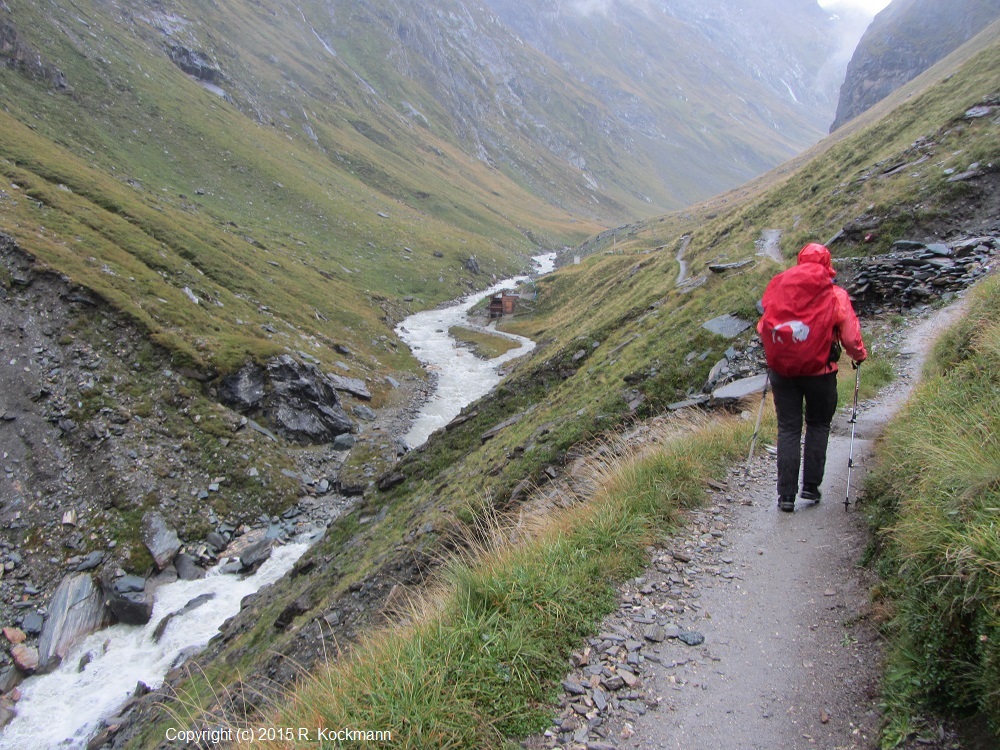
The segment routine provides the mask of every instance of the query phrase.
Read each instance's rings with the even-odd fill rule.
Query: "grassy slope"
[[[879,467],[868,482],[869,517],[876,534],[877,566],[886,581],[878,597],[891,647],[884,697],[888,723],[884,745],[888,747],[929,728],[924,719],[927,712],[954,715],[982,714],[996,734],[1000,734],[1000,540],[995,526],[1000,498],[1000,388],[1000,280],[994,277],[983,283],[972,296],[965,319],[939,342],[922,382],[907,408],[887,431],[878,449]]]
[[[884,227],[874,249],[878,251],[900,236],[923,234],[959,201],[977,198],[967,187],[946,184],[943,169],[1000,160],[997,124],[987,118],[958,125],[966,109],[1000,89],[1000,45],[992,43],[968,64],[950,71],[951,75],[852,137],[840,137],[816,151],[813,159],[800,170],[783,170],[738,195],[721,196],[710,204],[632,228],[630,237],[619,235],[617,255],[595,255],[540,281],[534,311],[511,327],[538,339],[543,345],[491,396],[468,409],[468,422],[433,437],[426,447],[409,455],[397,468],[403,482],[389,491],[368,496],[362,514],[373,521],[361,526],[355,514],[341,522],[312,554],[318,559],[337,559],[337,567],[301,575],[257,617],[246,638],[223,649],[228,659],[213,662],[212,677],[224,682],[269,649],[280,649],[289,636],[275,636],[269,624],[285,602],[307,591],[315,604],[307,619],[334,606],[352,582],[389,568],[399,554],[425,556],[489,517],[494,508],[516,508],[513,489],[525,481],[544,482],[544,467],[568,463],[577,444],[631,420],[626,401],[640,392],[645,398],[643,411],[653,412],[703,381],[711,364],[733,343],[709,333],[699,325],[716,314],[735,313],[754,319],[753,305],[777,267],[766,259],[724,276],[710,276],[705,286],[685,295],[674,289],[678,268],[674,253],[682,234],[693,236],[687,253],[695,276],[710,262],[751,258],[762,229],[779,228],[785,230],[784,250],[788,256],[806,239],[830,237],[847,219],[878,212]],[[877,163],[901,158],[920,135],[943,141],[936,161],[920,181],[906,174],[887,179],[867,179]],[[483,445],[480,434],[516,414],[523,417]],[[685,361],[689,352],[709,354],[704,360]],[[734,343],[748,345],[749,332]],[[435,531],[415,533],[427,524]],[[623,380],[630,375],[634,391]]]
[[[374,106],[349,120],[350,108],[330,100],[311,123],[315,143],[294,123],[260,124],[186,76],[138,34],[152,32],[137,20],[132,32],[111,24],[98,8],[81,2],[73,16],[61,16],[42,4],[21,8],[17,17],[22,42],[44,49],[47,62],[65,72],[71,90],[60,93],[10,68],[0,67],[0,168],[4,176],[0,226],[43,262],[99,293],[142,324],[183,363],[226,370],[250,356],[263,357],[288,348],[301,348],[331,365],[331,343],[349,344],[365,373],[415,366],[407,351],[396,349],[389,323],[406,313],[402,297],[415,297],[414,306],[429,306],[485,283],[490,274],[506,275],[521,268],[538,246],[557,246],[583,237],[595,227],[555,212],[493,169],[463,156],[453,145],[422,133],[419,138]],[[477,278],[462,267],[475,254],[484,273]],[[203,300],[198,306],[188,300],[184,286]],[[265,109],[260,102],[242,102],[245,109]],[[273,39],[262,38],[260,48],[273,49]],[[268,104],[279,111],[290,102],[276,101]],[[521,227],[533,227],[530,241]]]
[[[615,582],[642,570],[645,546],[653,536],[676,526],[680,508],[696,506],[703,494],[706,479],[719,476],[724,464],[742,454],[751,430],[749,423],[730,418],[696,426],[674,427],[661,436],[662,448],[654,457],[618,452],[616,470],[598,473],[601,490],[581,509],[555,514],[528,535],[529,543],[511,543],[525,529],[491,513],[477,530],[479,555],[470,563],[453,562],[445,576],[446,588],[436,599],[426,601],[419,619],[409,627],[388,631],[364,643],[353,657],[310,676],[274,720],[283,726],[376,728],[392,733],[393,742],[404,748],[497,748],[505,746],[504,738],[539,731],[550,724],[550,703],[565,672],[566,657],[617,603]],[[289,747],[295,743],[275,743],[274,747]]]

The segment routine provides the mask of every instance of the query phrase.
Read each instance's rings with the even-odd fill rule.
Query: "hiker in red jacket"
[[[778,466],[778,507],[785,512],[793,512],[798,485],[800,461],[803,465],[801,498],[818,502],[821,498],[820,485],[823,478],[831,423],[837,407],[837,363],[843,346],[856,366],[867,358],[859,323],[846,290],[833,283],[834,272],[829,251],[824,245],[809,243],[799,252],[797,265],[775,276],[766,289],[762,300],[763,314],[757,326],[765,350],[778,424],[777,462]],[[800,448],[804,400],[806,429],[804,448]]]

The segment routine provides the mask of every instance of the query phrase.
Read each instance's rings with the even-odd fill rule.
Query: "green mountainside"
[[[306,351],[329,367],[333,343],[349,348],[378,397],[385,390],[380,375],[414,370],[415,363],[392,330],[400,318],[526,268],[528,255],[578,243],[603,228],[688,203],[740,183],[817,141],[831,109],[797,101],[793,90],[810,91],[828,18],[794,3],[797,43],[756,49],[751,40],[725,41],[712,26],[763,28],[781,9],[734,17],[724,8],[702,7],[683,18],[631,7],[624,18],[598,15],[559,25],[549,55],[524,42],[486,7],[461,3],[306,2],[294,7],[279,3],[122,3],[5,1],[0,7],[0,199],[0,227],[41,262],[93,291],[138,322],[183,365],[212,378],[308,341]],[[781,82],[755,80],[769,60],[789,73]],[[598,38],[606,39],[588,62],[581,54]],[[622,19],[642,30],[640,38],[624,34]],[[559,62],[561,51],[573,50],[572,63]]]
[[[360,476],[359,498],[283,581],[248,600],[191,669],[171,672],[165,688],[133,703],[115,746],[157,746],[166,721],[216,710],[234,720],[287,694],[300,676],[379,626],[437,574],[448,554],[468,546],[494,512],[517,514],[531,490],[570,470],[587,443],[697,393],[722,356],[754,358],[752,331],[724,339],[701,324],[722,314],[755,320],[755,304],[779,263],[757,253],[765,233],[778,232],[784,259],[808,240],[830,240],[839,259],[886,251],[896,239],[946,238],[957,232],[996,231],[1000,112],[1000,27],[995,25],[884,102],[790,162],[817,126],[786,100],[749,103],[734,116],[740,92],[774,92],[776,83],[755,81],[737,54],[713,71],[696,64],[682,100],[694,119],[671,121],[666,90],[636,83],[668,61],[651,54],[634,80],[626,80],[627,60],[610,53],[582,77],[580,43],[593,19],[575,25],[550,48],[531,46],[499,19],[516,9],[450,2],[183,2],[0,0],[0,238],[2,299],[43,298],[54,279],[71,291],[54,294],[86,309],[64,330],[43,331],[45,359],[69,353],[98,375],[61,393],[34,387],[23,413],[2,413],[5,440],[36,416],[44,428],[15,470],[38,463],[37,486],[0,478],[19,493],[3,510],[7,536],[44,586],[62,575],[71,537],[81,553],[99,545],[122,568],[143,575],[152,568],[136,530],[146,510],[161,508],[193,547],[220,526],[271,521],[316,489],[301,478],[315,455],[219,404],[220,377],[283,354],[359,380],[376,410],[393,404],[395,379],[424,377],[392,329],[404,317],[526,268],[531,254],[560,248],[560,270],[536,282],[537,297],[504,326],[539,343],[495,392],[467,408],[455,424],[397,462],[381,451],[384,435],[355,446],[346,466]],[[685,158],[655,157],[637,131],[659,121]],[[678,19],[642,29],[643,47],[666,42]],[[64,454],[91,457],[83,479],[59,464]],[[80,530],[60,520],[66,498],[80,502]],[[514,734],[534,727],[543,708],[535,698],[524,723],[509,721]],[[467,747],[504,742],[486,725]],[[724,164],[696,182],[686,170],[708,171],[714,151]],[[634,95],[641,117],[631,123],[620,107]],[[45,523],[27,529],[22,513],[45,512]],[[23,590],[7,580],[5,613]],[[729,76],[722,94],[705,84]],[[724,185],[734,189],[691,206]],[[612,36],[623,50],[639,41]]]
[[[898,239],[930,239],[998,230],[994,196],[1000,160],[1000,25],[994,24],[959,53],[938,64],[856,125],[827,140],[793,164],[774,171],[750,185],[684,211],[639,224],[591,254],[538,281],[538,298],[532,310],[516,317],[507,329],[533,337],[542,344],[494,393],[464,410],[463,418],[392,467],[380,491],[367,493],[360,511],[339,521],[289,580],[249,605],[206,656],[210,680],[230,684],[240,675],[239,695],[272,692],[264,675],[321,662],[325,640],[345,641],[396,613],[407,590],[418,590],[448,551],[478,537],[495,511],[517,515],[532,490],[569,471],[590,441],[643,416],[661,413],[669,403],[701,388],[714,364],[728,349],[753,353],[752,330],[730,339],[705,330],[701,324],[725,313],[755,320],[755,302],[780,265],[756,252],[764,231],[781,230],[781,251],[787,260],[808,240],[827,240],[849,229],[832,247],[839,259],[884,252]],[[187,702],[205,693],[202,677],[175,685]],[[691,277],[703,284],[677,284],[681,249]],[[950,175],[967,171],[972,163],[982,168],[977,178],[950,182]],[[351,697],[381,716],[370,693]],[[710,272],[708,265],[743,263],[723,273]],[[163,733],[156,725],[144,735],[149,746]],[[974,107],[987,107],[993,116],[968,116]],[[857,226],[865,226],[873,241],[866,244]],[[330,693],[351,687],[323,684]]]

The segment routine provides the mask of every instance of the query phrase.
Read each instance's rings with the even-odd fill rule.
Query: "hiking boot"
[[[806,500],[811,500],[818,503],[821,499],[822,495],[817,485],[809,484],[804,484],[800,493],[800,497]]]
[[[778,506],[781,511],[790,513],[794,511],[795,500],[794,496],[780,496],[778,499]]]

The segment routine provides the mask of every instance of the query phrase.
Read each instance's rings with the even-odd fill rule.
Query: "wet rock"
[[[106,552],[102,551],[93,551],[84,557],[81,561],[75,568],[75,572],[83,572],[95,569],[103,562],[106,556]]]
[[[217,532],[213,531],[206,535],[205,541],[218,552],[225,550],[228,545],[228,542],[224,536]]]
[[[398,472],[391,472],[383,475],[377,480],[376,485],[380,491],[386,491],[406,481],[407,477],[403,474]]]
[[[274,627],[279,630],[286,630],[291,624],[295,618],[307,613],[312,609],[313,603],[308,594],[303,594],[286,607],[279,615],[274,622]]]
[[[372,395],[363,380],[355,378],[351,378],[335,375],[329,375],[326,377],[335,390],[346,392],[362,400],[371,400]]]
[[[678,634],[677,639],[687,645],[692,646],[701,645],[705,640],[704,635],[696,631],[689,631],[681,630]]]
[[[205,577],[206,571],[195,563],[195,559],[187,554],[183,553],[177,555],[174,560],[174,565],[176,569],[178,577],[182,580],[197,580]]]
[[[250,572],[254,571],[270,558],[274,547],[276,543],[275,539],[271,538],[258,541],[246,549],[239,557],[242,572]]]
[[[208,592],[195,597],[187,602],[182,609],[178,611],[178,614],[186,614],[200,607],[216,598],[216,594],[212,592]]]
[[[706,403],[710,400],[711,396],[707,394],[700,394],[700,395],[681,401],[669,404],[667,409],[674,411],[700,406]]]
[[[330,442],[338,435],[352,431],[353,424],[340,405],[336,390],[344,390],[361,399],[368,400],[372,397],[362,380],[326,374],[315,364],[300,362],[288,354],[269,360],[263,368],[254,364],[246,365],[233,375],[223,379],[218,388],[219,397],[222,402],[250,416],[269,418],[286,437],[299,443],[314,444]]]
[[[764,388],[767,381],[767,374],[763,373],[751,377],[733,381],[726,385],[713,390],[711,395],[713,400],[720,401],[736,401],[755,393],[760,393]]]
[[[222,379],[218,387],[218,396],[222,402],[239,410],[253,409],[262,401],[265,395],[265,382],[263,369],[255,364],[249,363],[235,373]]]
[[[210,83],[221,83],[224,77],[220,69],[202,52],[188,48],[182,45],[172,45],[168,50],[171,61],[184,72],[200,80]]]
[[[335,438],[332,444],[332,449],[335,451],[342,452],[349,451],[355,445],[356,441],[355,437],[350,434],[341,434]]]
[[[5,627],[2,632],[5,638],[13,645],[17,645],[24,642],[26,639],[26,634],[20,629],[12,627]]]
[[[367,482],[360,478],[358,479],[342,479],[338,481],[339,492],[344,495],[350,497],[363,495],[368,486]]]
[[[11,657],[17,669],[27,675],[35,674],[39,667],[39,652],[34,648],[22,643],[14,646],[10,652]]]
[[[157,625],[153,633],[153,641],[159,643],[163,636],[168,625],[176,618],[184,615],[196,609],[215,598],[215,593],[205,593],[189,601],[184,607],[177,611],[166,615]]]
[[[650,624],[643,632],[643,637],[651,642],[658,643],[664,641],[667,637],[663,627],[657,624]]]
[[[144,515],[142,534],[143,541],[154,561],[158,570],[162,570],[171,563],[182,545],[175,531],[168,527],[163,517],[157,512],[151,512]]]
[[[110,617],[99,588],[88,573],[66,575],[57,588],[48,607],[48,615],[39,640],[39,670],[45,672],[55,668],[76,641],[108,624]]]
[[[369,407],[360,404],[355,406],[351,409],[355,416],[364,421],[374,421],[377,417],[376,412]]]
[[[707,267],[712,273],[720,274],[725,273],[726,271],[739,269],[755,262],[753,259],[746,260],[729,263],[719,264],[712,264]]]
[[[524,412],[513,416],[495,425],[481,434],[480,438],[483,443],[487,442],[495,437],[505,429],[519,422],[524,416]]]
[[[107,598],[108,605],[118,622],[131,625],[144,625],[150,621],[153,609],[153,597],[145,592],[132,592],[124,594],[116,594]]]
[[[25,615],[21,622],[21,629],[28,635],[36,635],[40,634],[44,625],[44,618],[39,612],[32,612]]]
[[[131,625],[143,625],[150,621],[154,603],[152,593],[147,591],[147,583],[145,579],[139,576],[131,575],[124,575],[114,580],[102,579],[102,586],[106,603],[118,622]]]
[[[734,338],[751,326],[750,322],[729,314],[726,314],[710,320],[702,324],[703,328],[726,338]]]
[[[115,580],[112,585],[115,592],[120,594],[140,592],[146,589],[146,580],[140,576],[132,575],[124,575]]]
[[[929,302],[965,288],[986,273],[992,258],[1000,248],[1000,241],[993,237],[976,237],[957,240],[947,244],[900,241],[893,244],[890,254],[843,262],[845,274],[853,277],[844,285],[855,300],[855,307],[863,313],[874,311],[888,305],[904,309]]]
[[[23,681],[25,674],[15,667],[11,666],[4,669],[0,674],[0,694],[4,694],[8,693],[19,685]]]

